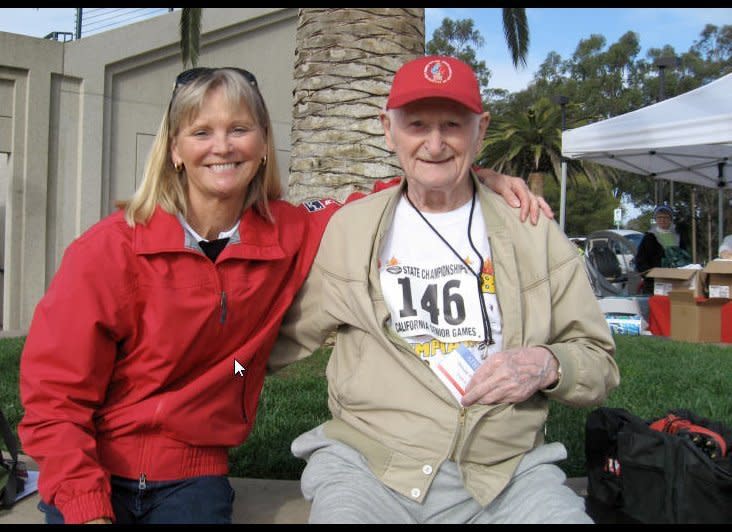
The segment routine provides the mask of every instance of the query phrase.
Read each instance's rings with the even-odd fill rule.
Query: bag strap
[[[0,502],[0,506],[9,507],[13,505],[15,501],[18,485],[18,480],[16,475],[18,460],[18,447],[17,442],[1,409],[0,411],[0,433],[11,455],[11,459],[7,461],[2,460],[9,471],[8,479]],[[0,452],[0,460],[2,459]]]
[[[10,426],[5,417],[1,409],[0,410],[0,432],[14,462],[18,460],[18,449],[17,442],[11,430]]]
[[[712,454],[711,458],[722,458],[726,456],[727,452],[727,445],[723,437],[718,433],[708,428],[698,424],[687,418],[679,416],[673,413],[669,413],[666,417],[661,418],[650,424],[650,428],[657,431],[677,435],[684,435],[688,434],[692,436],[697,434],[704,436],[709,439],[710,443],[716,448],[716,452]]]

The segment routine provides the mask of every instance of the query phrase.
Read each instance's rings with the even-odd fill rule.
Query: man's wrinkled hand
[[[461,401],[463,406],[469,406],[475,403],[484,404],[517,403],[523,402],[539,390],[549,388],[558,378],[558,361],[549,350],[543,347],[520,347],[492,354],[476,371],[466,387],[466,392]]]

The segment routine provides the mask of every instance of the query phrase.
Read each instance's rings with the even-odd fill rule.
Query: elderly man
[[[345,206],[331,219],[308,279],[287,317],[269,364],[275,368],[312,353],[333,329],[338,333],[327,371],[331,420],[294,440],[292,453],[308,461],[301,480],[304,496],[312,502],[310,522],[353,523],[592,522],[584,511],[584,501],[564,485],[565,475],[554,463],[567,457],[561,443],[543,444],[549,398],[575,406],[599,405],[619,382],[613,341],[574,246],[554,222],[542,217],[537,225],[520,223],[518,213],[487,188],[479,186],[471,169],[491,116],[483,110],[477,79],[469,66],[455,58],[430,56],[408,62],[396,73],[382,119],[387,146],[397,154],[405,177],[400,185]]]

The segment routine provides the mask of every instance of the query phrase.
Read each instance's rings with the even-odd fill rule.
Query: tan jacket
[[[408,344],[387,326],[389,314],[379,283],[378,255],[404,184],[344,206],[329,222],[309,278],[287,315],[269,364],[274,369],[308,355],[321,345],[329,332],[337,329],[336,342],[326,371],[329,385],[329,405],[333,418],[325,424],[326,436],[349,444],[365,456],[372,470],[385,484],[415,501],[422,501],[438,468],[446,459],[458,462],[466,488],[482,506],[491,502],[509,481],[523,454],[543,442],[549,397],[574,406],[599,405],[619,382],[612,336],[591,289],[577,250],[555,223],[542,216],[538,226],[519,222],[518,210],[510,207],[498,196],[479,184],[479,201],[487,226],[495,272],[496,288],[503,321],[503,348],[544,345],[559,359],[562,375],[557,385],[519,404],[478,405],[462,408],[425,362],[414,355]]]

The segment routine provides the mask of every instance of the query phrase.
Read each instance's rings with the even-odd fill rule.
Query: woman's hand
[[[488,168],[475,168],[476,174],[483,184],[502,196],[507,203],[512,206],[520,209],[520,219],[523,223],[530,214],[530,219],[532,224],[536,225],[541,211],[548,219],[553,219],[554,215],[553,211],[543,198],[532,193],[523,179],[496,172],[495,170]]]

